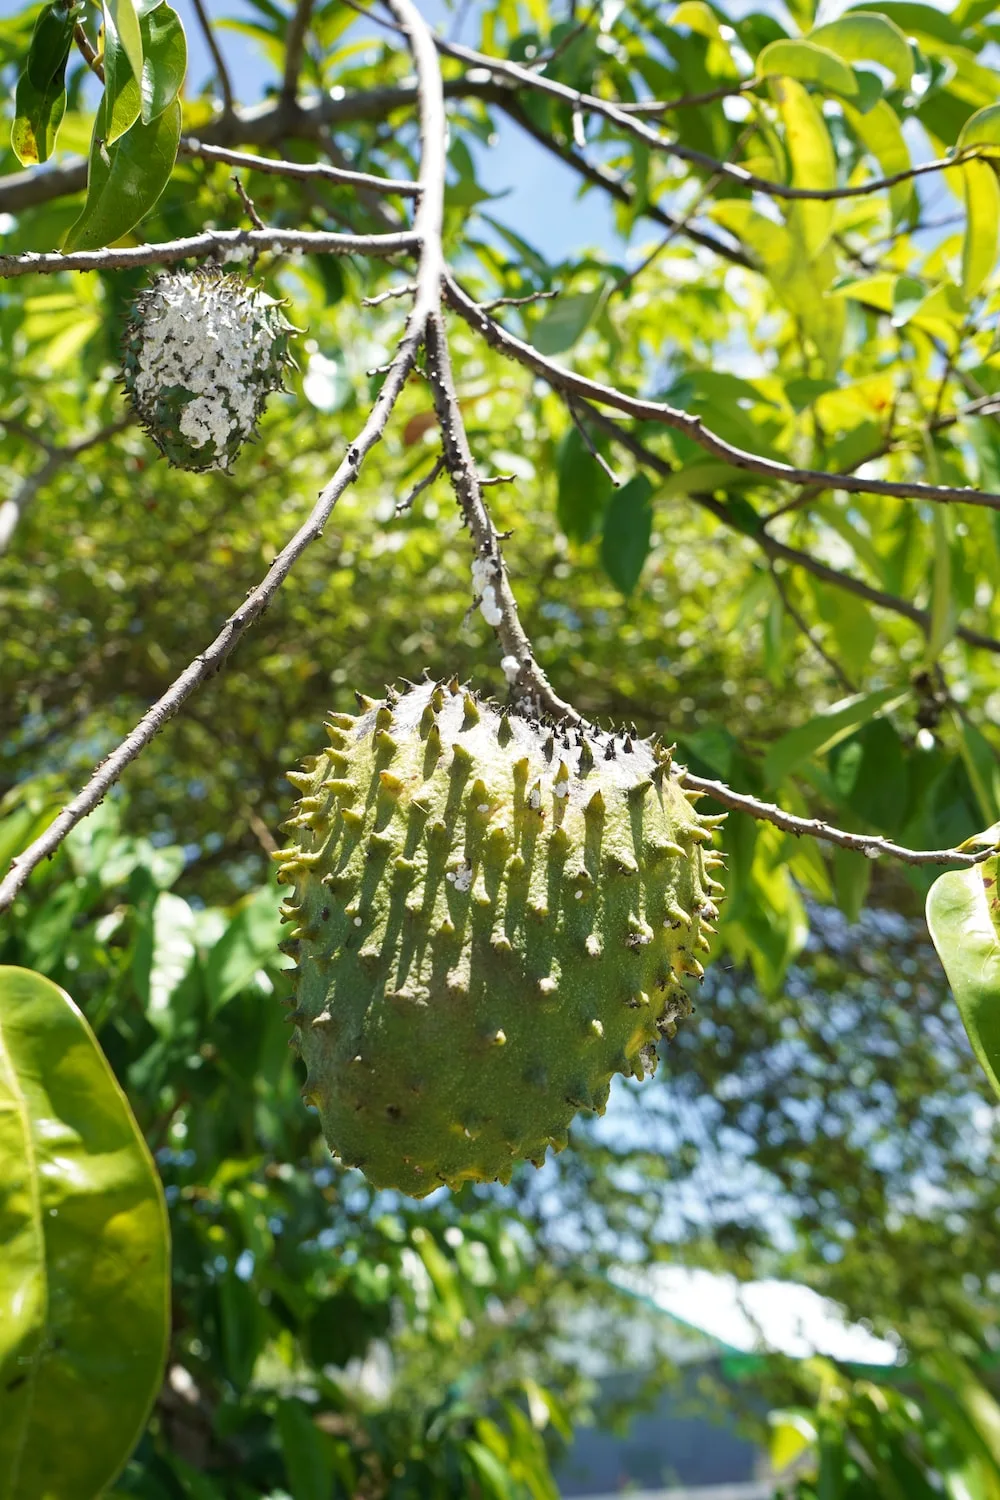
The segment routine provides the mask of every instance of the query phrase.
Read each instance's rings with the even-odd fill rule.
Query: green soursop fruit
[[[568,1125],[579,1110],[603,1113],[615,1072],[640,1078],[655,1067],[655,1043],[691,1010],[682,979],[700,977],[721,887],[709,873],[722,859],[709,848],[716,819],[700,817],[671,771],[669,751],[628,736],[552,728],[506,712],[457,687],[428,683],[362,706],[359,718],[336,714],[327,728],[332,745],[289,776],[302,795],[289,823],[295,842],[277,854],[280,881],[295,887],[281,914],[296,926],[284,948],[297,960],[292,1018],[308,1075],[303,1096],[318,1108],[327,1143],[345,1164],[360,1167],[373,1184],[418,1196],[468,1180],[508,1180],[518,1158],[541,1164],[548,1146],[565,1147]]]
[[[284,371],[292,362],[288,345],[295,330],[285,319],[279,303],[259,287],[250,286],[239,276],[214,269],[162,273],[134,300],[123,346],[123,385],[139,421],[171,464],[189,470],[228,469],[246,440],[253,435],[269,394],[282,387]]]

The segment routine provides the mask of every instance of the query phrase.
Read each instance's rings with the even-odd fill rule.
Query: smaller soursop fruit
[[[159,274],[135,299],[123,344],[124,389],[141,424],[171,464],[189,470],[228,469],[246,440],[253,435],[269,394],[283,387],[283,374],[292,361],[288,346],[295,329],[284,317],[279,303],[259,287],[251,286],[239,276],[208,268]]]
[[[293,1038],[308,1069],[304,1097],[318,1108],[327,1143],[345,1164],[360,1167],[373,1184],[421,1197],[440,1185],[508,1178],[519,1158],[541,1163],[549,1146],[563,1148],[571,1119],[581,1110],[602,1114],[615,1072],[640,1078],[655,1067],[655,1046],[691,1008],[683,980],[700,977],[721,890],[711,873],[722,861],[710,847],[715,820],[699,815],[671,769],[669,751],[632,737],[542,725],[506,711],[451,684],[425,683],[377,703],[359,696],[360,716],[334,715],[328,726],[330,746],[289,777],[302,794],[291,819],[292,843],[278,854],[278,880],[295,888],[281,913],[294,927],[283,949],[296,959]]]

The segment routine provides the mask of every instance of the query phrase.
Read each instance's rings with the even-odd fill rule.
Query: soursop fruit
[[[509,1180],[514,1162],[566,1146],[568,1125],[579,1110],[603,1113],[615,1072],[640,1078],[655,1067],[655,1043],[691,1010],[683,979],[701,977],[722,887],[711,877],[722,858],[709,847],[717,819],[701,817],[671,771],[669,751],[626,735],[555,728],[511,714],[458,687],[428,682],[376,702],[362,698],[360,716],[334,715],[328,726],[330,746],[289,776],[302,795],[288,824],[294,841],[278,853],[278,880],[294,888],[281,913],[295,927],[284,949],[296,959],[293,1038],[307,1067],[304,1097],[318,1108],[327,1144],[345,1164],[360,1167],[375,1186],[396,1188],[416,1197],[469,1180]]]
[[[283,387],[283,375],[292,362],[289,346],[295,329],[285,318],[280,304],[265,291],[217,268],[161,273],[134,301],[123,345],[124,389],[141,424],[171,464],[189,470],[228,469],[246,440],[253,435],[269,394]]]

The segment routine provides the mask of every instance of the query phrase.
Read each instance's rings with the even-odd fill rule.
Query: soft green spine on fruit
[[[190,470],[228,469],[247,439],[253,435],[269,395],[283,387],[283,376],[293,362],[289,342],[296,331],[285,318],[279,303],[261,288],[249,285],[240,276],[213,269],[162,273],[134,300],[122,347],[124,389],[139,421],[172,466]]]
[[[326,1141],[345,1164],[360,1167],[373,1184],[421,1197],[443,1183],[508,1179],[518,1158],[541,1163],[549,1146],[560,1150],[577,1111],[603,1112],[615,1072],[641,1078],[655,1067],[655,1043],[691,1010],[683,979],[701,977],[722,887],[710,873],[722,860],[709,846],[717,819],[701,818],[671,771],[669,752],[627,736],[563,731],[509,714],[451,684],[427,683],[375,702],[360,697],[360,716],[334,715],[327,727],[331,746],[289,776],[302,795],[288,825],[294,838],[279,854],[279,881],[294,887],[281,912],[293,929],[284,948],[296,958],[293,1038],[307,1066],[304,1097],[318,1108]]]

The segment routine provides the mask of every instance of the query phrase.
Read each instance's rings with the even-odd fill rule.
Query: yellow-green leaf
[[[956,145],[959,152],[974,146],[995,147],[995,151],[983,152],[989,155],[1000,154],[1000,102],[978,110],[966,121],[959,134]]]
[[[810,32],[808,41],[825,48],[850,63],[867,60],[875,61],[893,73],[897,87],[907,89],[913,77],[913,56],[911,48],[902,30],[888,17],[873,12],[853,11]]]
[[[833,188],[836,184],[836,159],[831,139],[821,111],[803,86],[789,76],[774,80],[773,89],[785,132],[786,147],[792,166],[791,181],[794,186],[813,189]],[[828,240],[833,220],[834,206],[832,202],[817,200],[799,200],[791,203],[787,210],[788,227],[799,239],[807,261],[817,257]]]
[[[169,1242],[165,1203],[154,1165],[125,1098],[81,1013],[61,988],[27,969],[0,967],[0,1327],[0,1497],[4,1500],[92,1500],[115,1478],[140,1434],[161,1381],[169,1331]]]
[[[826,90],[850,97],[856,96],[859,91],[858,81],[853,71],[834,50],[807,40],[783,38],[771,43],[762,50],[757,59],[757,74],[761,77],[780,77],[796,79],[804,83],[813,83]]]
[[[962,289],[967,300],[977,295],[994,269],[1000,237],[1000,187],[993,167],[989,161],[973,159],[961,165],[966,209],[966,229],[963,242],[962,265]]]
[[[892,176],[899,172],[909,170],[912,164],[910,154],[897,114],[884,99],[879,101],[868,111],[863,113],[846,102],[842,105],[848,123],[864,147],[878,162],[884,176]],[[912,180],[907,180],[894,185],[888,192],[892,222],[895,226],[908,216],[916,200]]]

